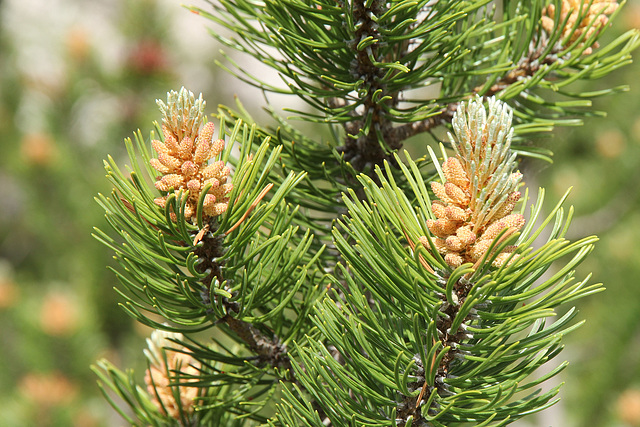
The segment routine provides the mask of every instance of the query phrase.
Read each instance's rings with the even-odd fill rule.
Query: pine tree
[[[627,89],[620,87],[594,92],[580,91],[580,81],[599,78],[630,62],[630,53],[640,44],[638,31],[630,31],[600,47],[598,42],[622,7],[614,1],[538,1],[220,0],[194,12],[234,32],[233,38],[211,32],[222,45],[252,56],[277,71],[282,82],[265,81],[228,59],[223,66],[244,83],[268,92],[293,94],[310,106],[291,114],[328,131],[329,138],[295,129],[295,121],[269,109],[276,126],[257,124],[239,102],[235,107],[220,106],[212,122],[205,115],[205,101],[183,88],[159,102],[161,120],[146,140],[139,131],[126,142],[131,164],[122,170],[111,157],[104,164],[114,192],[98,196],[113,232],[96,230],[95,236],[115,252],[124,311],[155,330],[144,352],[149,364],[142,384],[132,371],[123,372],[103,359],[95,368],[106,396],[131,425],[411,426],[504,425],[557,403],[559,387],[544,387],[544,381],[562,371],[567,364],[553,359],[561,352],[563,336],[581,324],[569,303],[604,289],[589,278],[574,278],[574,268],[591,252],[596,236],[572,242],[564,238],[573,214],[560,200],[545,204],[543,188],[532,201],[520,170],[522,159],[548,160],[552,153],[536,144],[540,135],[600,114],[590,109],[592,98]],[[409,138],[418,135],[424,155],[414,160],[402,147]],[[532,376],[544,363],[551,366],[543,376]],[[447,129],[443,142],[435,134]]]

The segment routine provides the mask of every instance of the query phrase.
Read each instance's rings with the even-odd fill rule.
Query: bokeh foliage
[[[120,1],[121,14],[115,29],[125,41],[126,50],[150,54],[143,63],[131,56],[113,69],[94,57],[107,42],[86,39],[87,33],[68,31],[68,45],[59,52],[68,69],[66,80],[53,86],[33,78],[18,63],[20,46],[5,25],[0,33],[0,183],[0,261],[0,318],[6,326],[0,334],[2,372],[0,376],[0,422],[15,427],[37,421],[45,425],[107,425],[110,411],[97,395],[95,379],[86,367],[102,353],[119,354],[123,365],[131,366],[139,356],[142,339],[116,305],[113,276],[103,267],[111,262],[111,254],[90,239],[91,226],[104,224],[103,213],[92,201],[96,191],[109,192],[100,164],[107,152],[121,159],[125,153],[122,140],[131,130],[155,120],[155,105],[148,100],[162,98],[168,87],[177,87],[177,69],[184,66],[176,59],[178,46],[171,41],[171,21],[184,11],[175,6],[154,12],[157,1]],[[549,147],[554,153],[554,166],[531,160],[528,167],[548,190],[548,199],[558,200],[569,185],[574,187],[570,200],[581,214],[574,218],[572,231],[580,236],[596,233],[602,238],[588,262],[578,272],[593,271],[597,280],[605,281],[608,291],[580,305],[581,316],[591,319],[571,340],[569,376],[583,378],[563,391],[566,425],[616,425],[629,406],[628,399],[621,409],[616,403],[623,392],[640,388],[640,378],[637,341],[640,334],[636,320],[640,315],[637,261],[640,255],[635,241],[640,237],[637,176],[640,136],[638,90],[633,83],[640,70],[634,65],[612,73],[607,82],[588,82],[579,88],[587,93],[631,82],[632,92],[595,100],[596,109],[610,112],[607,118],[587,118],[583,127],[561,130]],[[617,19],[630,29],[640,27],[640,7],[635,0],[628,3],[625,15]],[[105,114],[111,117],[105,126],[92,128],[93,143],[88,143],[78,124]],[[38,121],[24,103],[33,98],[43,111]],[[91,99],[107,99],[108,111],[91,109]],[[0,5],[2,20],[14,19],[8,1]],[[58,389],[46,397],[39,391],[54,383]],[[170,59],[159,67],[154,55]],[[611,37],[622,28],[614,26],[605,37]],[[198,59],[212,71],[208,57]],[[212,85],[198,90],[213,92]],[[73,316],[65,321],[61,313]]]

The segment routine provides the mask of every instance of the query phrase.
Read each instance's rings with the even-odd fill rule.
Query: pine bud
[[[470,225],[459,227],[456,231],[456,235],[465,246],[473,244],[476,240],[476,234],[472,231]]]
[[[433,201],[431,206],[433,214],[434,214],[436,218],[446,218],[447,216],[447,206],[441,201]]]
[[[171,170],[171,169],[163,164],[156,158],[151,158],[150,161],[151,166],[159,172],[163,174],[168,174]]]
[[[460,206],[468,206],[470,198],[468,194],[462,189],[456,185],[450,182],[446,182],[444,186],[445,187],[445,191],[447,195],[452,201],[454,203]]]
[[[463,168],[462,165],[458,159],[454,157],[450,157],[444,162],[442,166],[443,172],[447,182],[450,182],[454,184],[463,189],[467,189],[469,186],[469,180],[466,173]]]
[[[158,140],[152,140],[151,142],[153,147],[156,152],[160,154],[160,153],[168,155],[169,151],[165,144]]]
[[[178,174],[169,174],[164,176],[158,181],[156,181],[155,186],[157,189],[164,192],[169,191],[172,189],[180,188],[184,181],[184,177]]]
[[[518,231],[524,225],[525,221],[524,217],[519,214],[511,214],[491,224],[484,232],[481,236],[480,240],[492,240],[496,238],[505,228],[512,228]]]
[[[445,214],[446,218],[455,221],[466,221],[469,217],[470,213],[466,210],[462,208],[455,206],[449,206],[445,207]]]
[[[452,203],[452,201],[449,197],[446,192],[445,187],[443,184],[436,182],[431,182],[431,187],[433,192],[436,197],[446,204]]]
[[[181,159],[191,159],[195,153],[193,151],[194,147],[194,143],[192,138],[188,136],[185,136],[180,143],[178,153]]]
[[[452,252],[450,252],[446,254],[444,258],[448,265],[452,267],[452,268],[456,268],[463,264],[463,258],[458,253]]]
[[[159,153],[158,155],[158,159],[160,163],[161,163],[171,170],[176,170],[180,168],[181,164],[181,163],[180,159],[173,156],[167,153]]]
[[[446,248],[450,251],[458,252],[462,250],[464,248],[464,244],[463,243],[459,237],[455,235],[451,235],[446,238],[445,242]]]
[[[190,177],[195,175],[198,171],[198,166],[191,161],[187,160],[182,164],[181,169],[182,175],[185,177]]]

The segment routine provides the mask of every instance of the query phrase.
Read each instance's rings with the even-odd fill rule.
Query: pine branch
[[[574,269],[591,252],[595,237],[566,241],[572,211],[561,208],[566,196],[542,219],[543,189],[525,217],[529,202],[516,169],[518,154],[547,158],[550,154],[540,148],[510,145],[520,137],[577,122],[572,116],[589,114],[590,98],[625,88],[578,94],[567,90],[576,81],[601,77],[630,61],[630,52],[640,44],[639,31],[630,31],[600,49],[596,42],[619,11],[616,2],[590,2],[571,9],[573,1],[505,2],[497,13],[491,1],[275,0],[222,0],[211,3],[213,13],[191,9],[236,33],[231,39],[212,32],[224,45],[250,55],[279,72],[285,88],[244,71],[230,57],[228,69],[242,81],[270,92],[294,94],[314,110],[292,112],[309,121],[331,125],[333,140],[327,144],[297,130],[272,110],[276,128],[259,127],[239,102],[235,110],[220,106],[220,139],[213,140],[214,124],[204,122],[204,101],[185,90],[170,93],[166,103],[159,102],[163,118],[148,146],[139,131],[126,145],[132,165],[124,173],[111,157],[104,165],[115,191],[98,199],[117,237],[96,229],[96,237],[115,251],[124,309],[142,323],[173,334],[156,333],[149,344],[146,389],[105,361],[98,366],[102,387],[118,394],[133,411],[119,410],[128,422],[146,425],[241,425],[254,423],[295,426],[405,426],[503,425],[556,403],[558,387],[542,392],[536,388],[567,365],[561,362],[545,376],[533,379],[530,375],[561,352],[563,336],[577,327],[573,308],[554,322],[547,322],[559,306],[602,290],[600,285],[574,279]],[[449,154],[441,143],[441,159],[432,150],[418,162],[396,155],[407,138],[441,127],[451,130]],[[207,342],[189,332],[209,332]],[[240,155],[232,154],[229,144],[238,144]]]
[[[159,103],[163,113],[162,141],[150,137],[158,158],[152,158],[148,147],[139,133],[127,145],[132,167],[129,179],[111,159],[105,165],[116,190],[111,198],[100,196],[99,200],[115,230],[127,242],[122,246],[102,231],[96,229],[96,237],[115,250],[123,269],[116,272],[124,288],[120,293],[126,300],[126,310],[141,322],[160,330],[186,332],[217,328],[258,358],[248,358],[239,355],[223,356],[219,351],[181,343],[202,367],[197,380],[188,379],[189,386],[207,390],[218,375],[209,362],[218,361],[237,366],[235,375],[223,379],[233,385],[240,380],[248,386],[266,375],[273,376],[267,389],[275,389],[278,380],[297,382],[294,376],[286,342],[304,334],[309,328],[304,321],[315,300],[325,294],[317,263],[324,249],[307,229],[301,236],[293,222],[301,216],[284,200],[305,176],[291,172],[284,178],[271,174],[282,149],[277,147],[269,154],[269,139],[254,145],[256,131],[237,120],[229,134],[230,141],[240,141],[240,160],[230,159],[223,140],[212,141],[212,125],[202,126],[204,102],[183,89],[169,94],[167,104]],[[109,374],[102,378],[122,396],[136,395],[133,384],[111,367],[104,364],[101,369]],[[229,174],[226,159],[235,163],[236,172],[230,185],[224,181]],[[247,413],[247,404],[241,400],[229,402],[239,413]],[[150,389],[156,390],[156,406],[162,406],[164,391],[158,392],[159,384],[150,384]],[[149,406],[142,397],[127,401],[133,407]],[[169,418],[178,416],[193,411],[182,404]],[[158,171],[154,185],[161,195],[157,198],[147,184]],[[145,408],[138,414],[141,421],[153,418]],[[168,323],[161,324],[146,311],[162,316]],[[208,150],[213,150],[214,161],[208,164]],[[171,393],[181,394],[180,388],[172,388]],[[224,121],[220,133],[226,133]],[[270,399],[261,399],[261,407]],[[267,181],[273,177],[277,184]],[[235,399],[235,391],[228,398]]]
[[[547,378],[559,373],[567,364],[560,364],[546,377],[526,382],[529,374],[559,354],[561,337],[577,326],[569,323],[576,313],[572,311],[545,328],[544,319],[553,315],[555,306],[602,290],[599,285],[586,285],[587,280],[573,284],[573,269],[592,250],[593,237],[572,243],[563,240],[571,215],[566,218],[559,203],[536,231],[533,226],[542,208],[542,197],[533,207],[529,223],[525,227],[514,210],[513,195],[513,158],[509,153],[509,110],[493,100],[486,117],[477,99],[455,113],[457,157],[446,160],[442,167],[447,193],[434,189],[440,200],[430,201],[421,173],[409,158],[407,167],[399,162],[413,202],[399,189],[387,164],[386,175],[378,171],[380,186],[364,175],[360,178],[367,195],[364,202],[352,192],[345,200],[349,213],[334,231],[336,246],[344,258],[333,279],[336,291],[333,299],[326,299],[317,309],[313,321],[321,336],[299,349],[292,368],[306,389],[312,391],[335,426],[348,425],[354,421],[374,425],[423,425],[446,426],[468,423],[479,425],[503,425],[527,413],[539,411],[554,403],[557,387],[544,393],[528,392]],[[468,254],[451,239],[444,239],[443,232],[455,237],[454,229],[441,228],[443,215],[456,215],[455,209],[440,210],[443,203],[462,205],[461,196],[451,183],[463,191],[475,192],[465,182],[486,182],[475,198],[480,204],[472,209],[483,214],[469,216],[477,225],[479,252],[470,245]],[[315,426],[321,425],[311,410],[290,390],[278,418],[283,422],[298,417]],[[533,285],[555,261],[571,253],[573,258],[544,282]],[[530,246],[550,223],[554,225],[547,242],[535,250]],[[475,264],[459,262],[456,257],[479,257]],[[335,347],[343,363],[336,361],[327,344]],[[477,178],[466,180],[461,176],[463,169]],[[458,230],[466,227],[462,219],[456,220]],[[482,243],[490,235],[490,245]]]
[[[436,116],[420,121],[409,123],[393,128],[387,138],[393,141],[399,141],[395,144],[402,145],[399,143],[413,136],[422,133],[429,132],[438,127],[449,124],[459,103],[455,102],[450,104]]]
[[[628,62],[630,53],[640,42],[637,31],[628,32],[603,49],[595,51],[598,39],[619,10],[594,5],[577,10],[569,9],[564,1],[545,8],[540,2],[506,3],[500,16],[484,2],[421,2],[393,5],[383,1],[319,2],[312,4],[291,0],[283,2],[267,2],[263,9],[250,2],[228,0],[212,4],[215,15],[200,9],[191,9],[236,32],[242,38],[230,40],[213,33],[224,45],[249,54],[278,71],[287,83],[287,89],[278,89],[247,73],[244,80],[265,90],[297,95],[317,112],[296,112],[312,121],[341,124],[345,132],[336,146],[340,161],[345,160],[357,171],[367,171],[375,179],[372,167],[386,160],[394,163],[393,152],[399,150],[407,138],[442,125],[448,127],[456,105],[477,93],[489,97],[494,95],[503,100],[513,99],[517,117],[516,135],[550,131],[555,125],[573,125],[580,122],[565,116],[590,114],[585,110],[574,109],[591,106],[586,98],[597,95],[566,92],[561,88],[579,79],[597,78]],[[429,98],[407,99],[405,95],[425,86],[441,84],[440,92]],[[577,100],[550,100],[533,93],[534,88],[548,89],[550,94],[560,92]],[[532,147],[519,146],[519,153],[545,158]],[[266,53],[266,45],[282,53],[282,60]],[[258,33],[252,23],[265,30]],[[612,93],[615,89],[597,94]],[[410,106],[400,108],[402,102]]]

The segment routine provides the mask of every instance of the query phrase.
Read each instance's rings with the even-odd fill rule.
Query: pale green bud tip
[[[192,92],[183,87],[177,92],[173,90],[167,93],[167,101],[166,103],[159,99],[156,102],[162,114],[162,123],[177,136],[181,139],[185,135],[190,135],[197,134],[198,130],[203,122],[206,103],[203,99],[201,93],[197,99]]]

